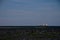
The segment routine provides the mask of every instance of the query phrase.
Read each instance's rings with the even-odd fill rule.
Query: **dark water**
[[[23,29],[20,28],[16,29],[18,28],[14,29],[16,28],[11,29],[13,28],[10,29],[6,28],[8,29],[4,28],[0,28],[0,36],[1,38],[0,39],[3,40],[60,40],[60,28],[59,30],[57,26],[56,28],[54,27],[55,28],[51,27],[48,29],[47,30],[43,28],[44,29],[40,28],[38,28],[34,29],[36,28],[31,29],[31,27],[28,28],[28,26],[26,30],[26,27]]]

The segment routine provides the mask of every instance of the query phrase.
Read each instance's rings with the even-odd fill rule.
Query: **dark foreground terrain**
[[[15,27],[11,28],[9,28],[5,27],[7,28],[2,27],[2,29],[0,26],[0,40],[60,40],[60,27],[32,27],[34,28],[30,27],[32,28],[28,27],[24,28],[23,26],[23,28],[19,27],[13,28]]]

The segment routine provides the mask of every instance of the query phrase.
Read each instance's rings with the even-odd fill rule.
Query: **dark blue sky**
[[[60,6],[59,8],[60,4],[57,0],[4,0],[6,1],[2,0],[4,1],[0,2],[0,25],[4,25],[2,26],[8,25],[13,26],[11,25],[15,26],[19,25],[17,26],[24,25],[34,25],[47,24],[50,26],[50,25],[53,26],[58,26],[56,25],[60,26]]]

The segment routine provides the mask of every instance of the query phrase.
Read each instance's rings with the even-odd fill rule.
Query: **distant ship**
[[[39,26],[48,26],[48,24],[42,24]]]

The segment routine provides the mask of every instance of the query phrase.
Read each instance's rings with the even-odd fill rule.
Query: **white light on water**
[[[48,26],[48,24],[40,24],[40,26]]]

